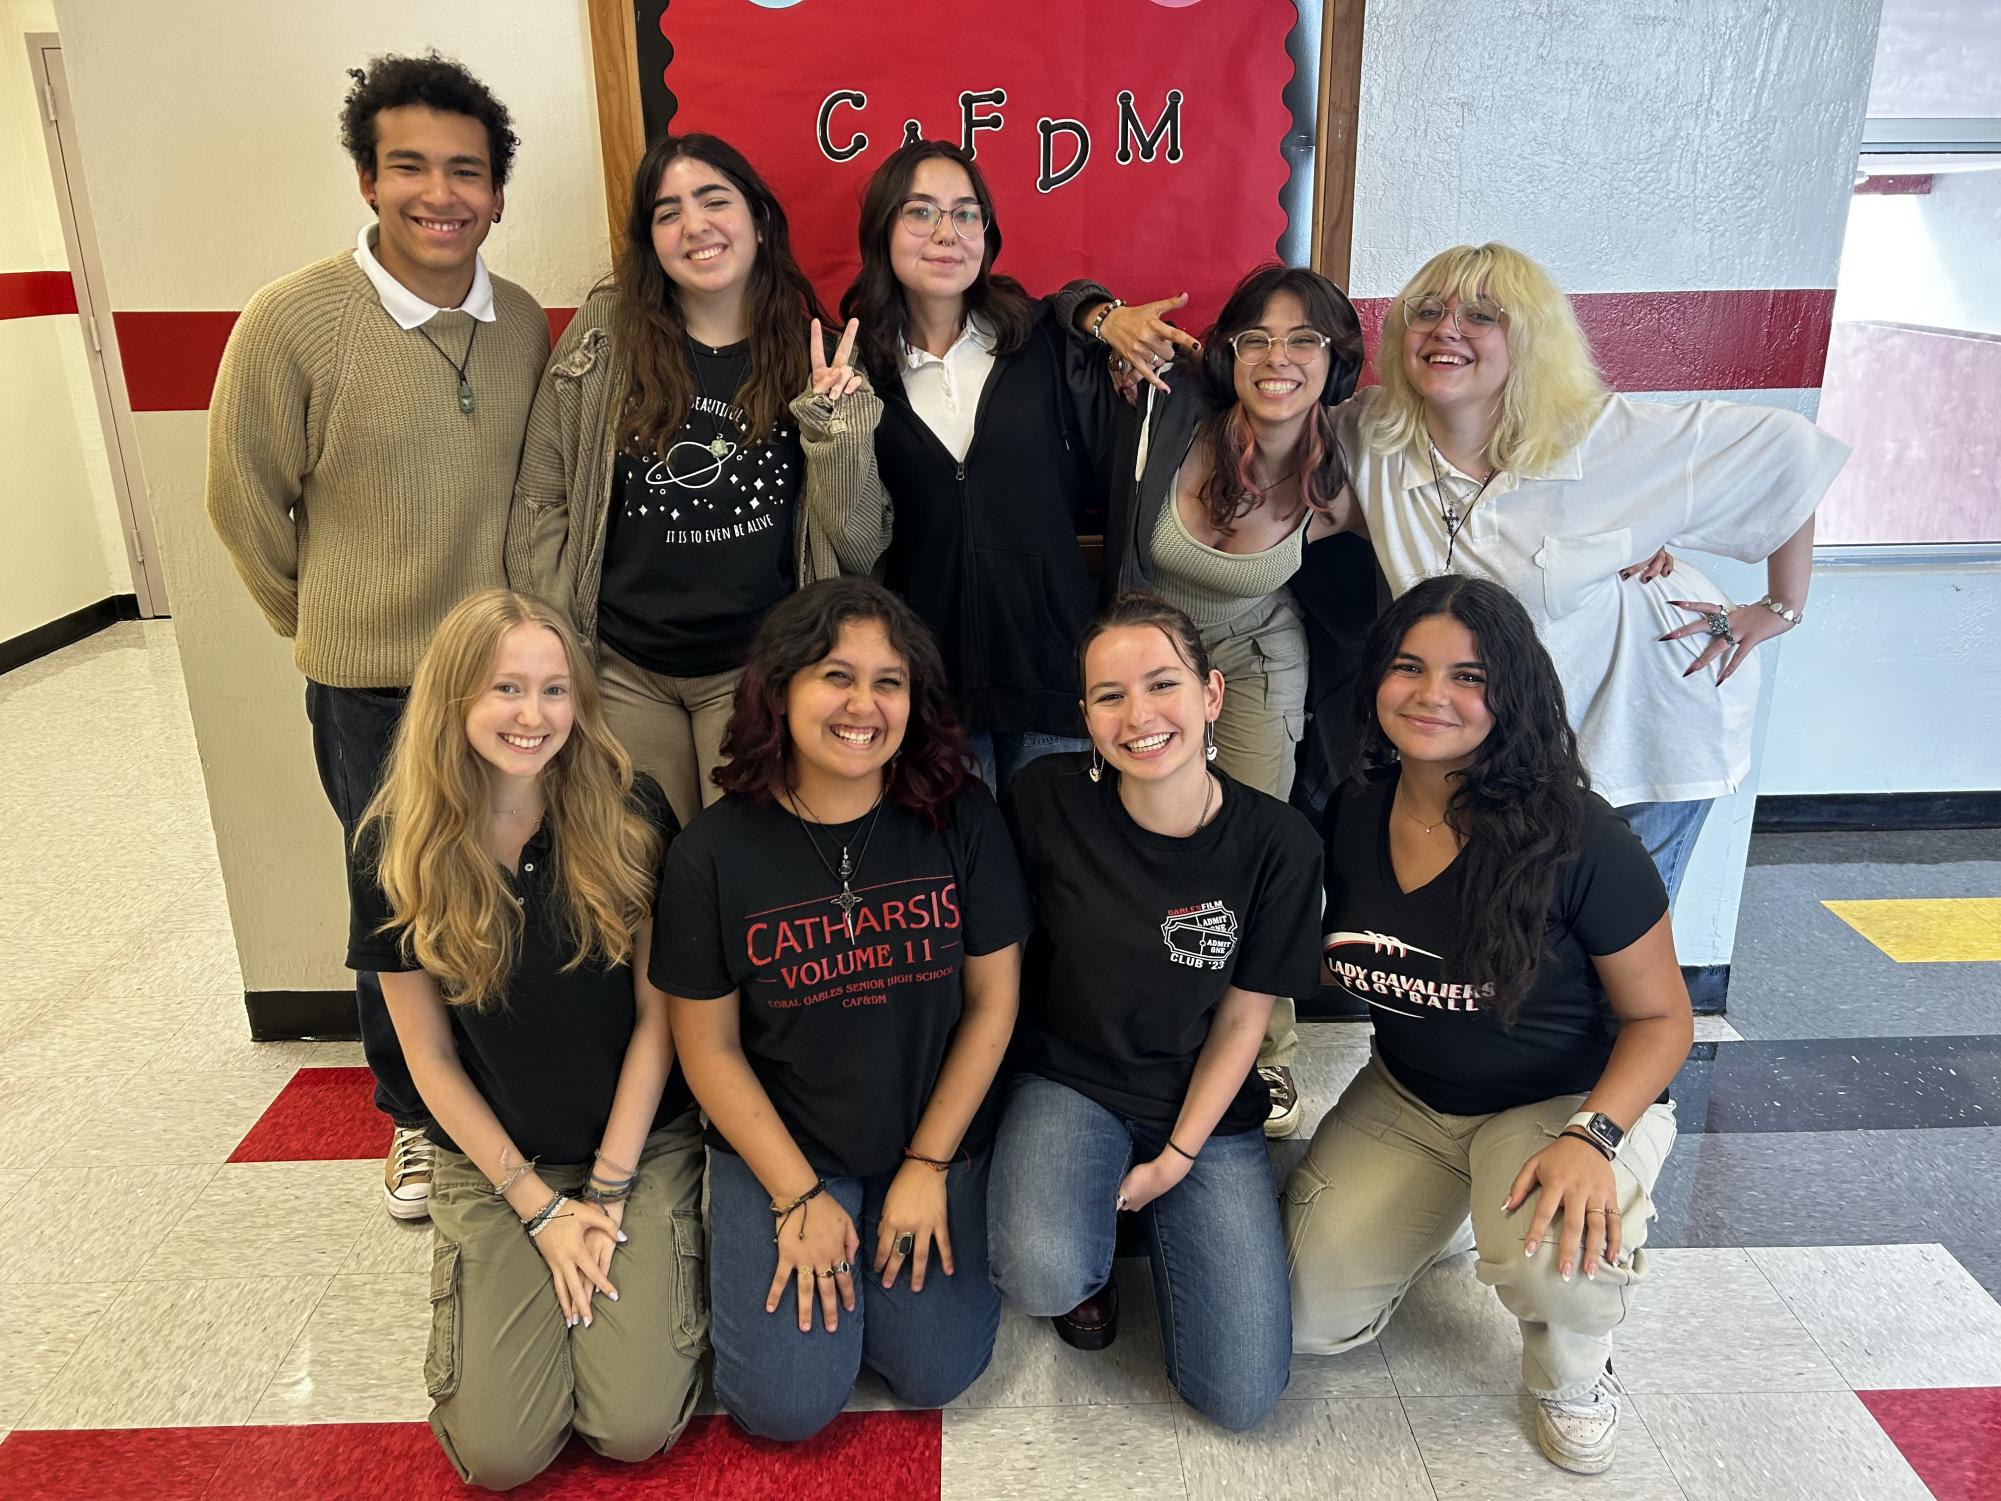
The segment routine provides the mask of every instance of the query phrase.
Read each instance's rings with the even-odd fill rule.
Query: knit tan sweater
[[[444,615],[467,594],[505,582],[502,555],[509,505],[528,415],[551,343],[544,313],[526,290],[494,276],[495,322],[480,325],[465,376],[476,397],[472,416],[459,410],[456,371],[425,339],[426,332],[454,361],[464,356],[474,320],[462,311],[442,311],[420,330],[400,329],[349,252],[343,252],[274,282],[253,296],[228,340],[210,407],[206,498],[210,519],[250,592],[276,632],[295,639],[295,663],[311,679],[338,687],[407,687],[429,638]]]

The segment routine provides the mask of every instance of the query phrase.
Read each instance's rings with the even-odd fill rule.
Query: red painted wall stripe
[[[0,320],[72,314],[78,310],[71,274],[67,271],[0,272]]]
[[[132,410],[141,412],[207,409],[223,351],[238,314],[234,311],[190,311],[186,312],[118,312],[114,317]],[[574,315],[575,308],[548,308],[546,312],[554,337],[558,337]]]
[[[1617,391],[1683,391],[1818,388],[1825,365],[1834,294],[1832,289],[1760,289],[1756,290],[1577,293],[1570,298],[1609,385]],[[1359,299],[1356,304],[1373,357],[1390,299]]]
[[[1824,366],[1834,292],[1829,289],[1760,289],[1725,291],[1672,291],[1575,294],[1572,300],[1609,384],[1619,391],[1741,390],[1819,387]],[[134,411],[205,410],[235,312],[121,312],[116,315],[121,355]],[[1371,350],[1375,349],[1388,299],[1362,299],[1357,303]],[[576,309],[547,309],[553,334],[559,338]]]

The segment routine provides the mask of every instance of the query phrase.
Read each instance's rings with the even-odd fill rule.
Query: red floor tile
[[[126,1496],[153,1501],[199,1501],[242,1431],[234,1428],[160,1428],[98,1431],[16,1431],[0,1443],[0,1496],[10,1501],[73,1501],[77,1499]]]
[[[277,1501],[309,1496],[318,1501],[439,1501],[476,1494],[461,1484],[424,1423],[178,1429],[16,1432],[0,1443],[0,1496],[10,1501],[127,1496],[153,1501]],[[539,1480],[510,1493],[513,1497],[655,1501],[844,1501],[851,1497],[936,1501],[940,1490],[941,1422],[934,1412],[846,1413],[810,1442],[784,1446],[748,1438],[725,1417],[698,1417],[669,1454],[634,1466],[604,1460],[576,1441]]]
[[[387,1155],[392,1133],[391,1122],[373,1106],[373,1079],[367,1068],[309,1068],[298,1071],[231,1154],[230,1162],[378,1159]]]
[[[1938,1501],[1992,1501],[2001,1495],[2001,1387],[1862,1391],[1857,1393]]]

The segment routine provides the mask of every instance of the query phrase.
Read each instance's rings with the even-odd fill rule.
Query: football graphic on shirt
[[[1234,952],[1238,931],[1237,917],[1218,899],[1194,906],[1171,909],[1160,928],[1171,962],[1187,967],[1220,970]]]
[[[1374,953],[1403,957],[1414,953],[1425,957],[1442,960],[1442,956],[1408,944],[1395,936],[1376,932],[1335,931],[1327,934],[1323,941],[1323,955],[1332,963],[1337,950],[1350,947],[1366,946]]]

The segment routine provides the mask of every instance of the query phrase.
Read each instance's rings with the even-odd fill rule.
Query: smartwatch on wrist
[[[1574,1115],[1566,1122],[1565,1131],[1577,1131],[1587,1137],[1610,1159],[1615,1158],[1626,1133],[1612,1119],[1601,1112],[1582,1111]]]

